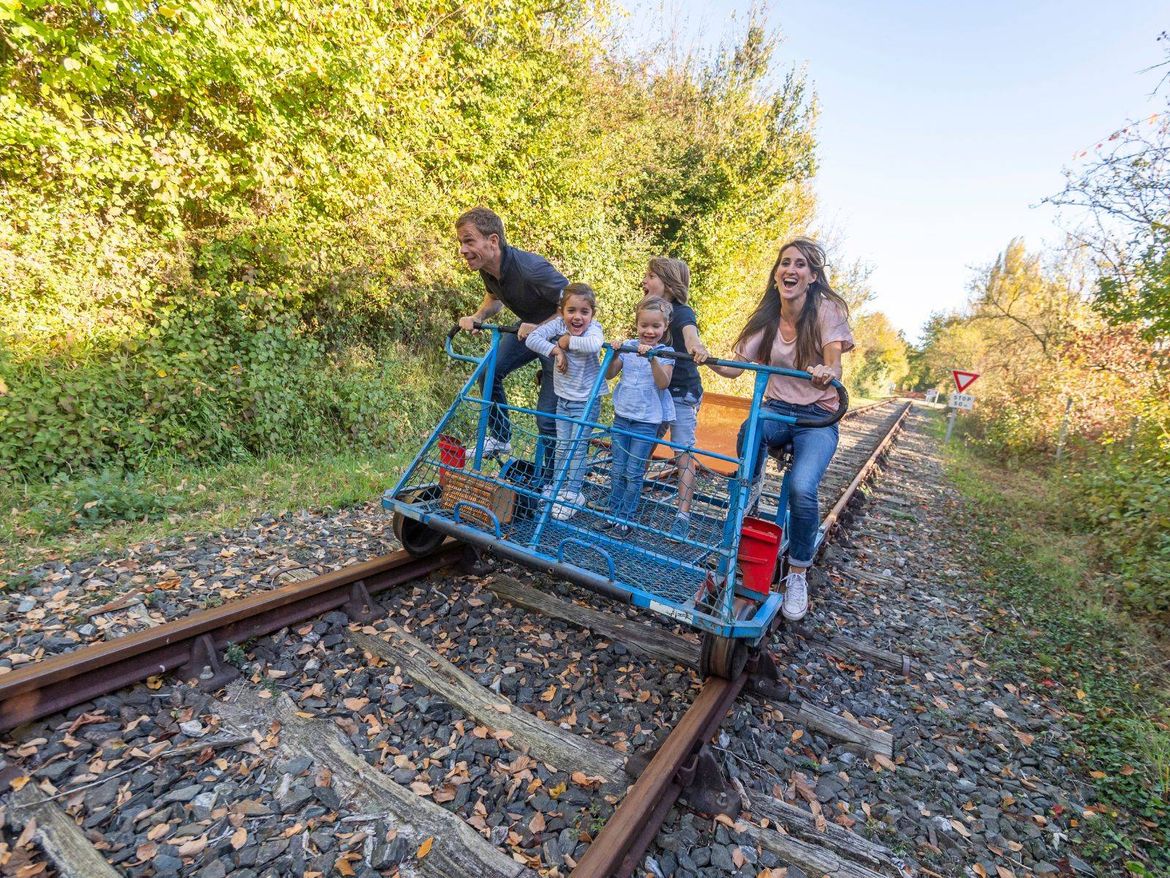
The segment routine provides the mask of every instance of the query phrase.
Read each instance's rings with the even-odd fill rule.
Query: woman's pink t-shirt
[[[807,380],[778,375],[771,375],[765,390],[765,400],[779,400],[800,405],[816,404],[834,412],[838,406],[837,392],[832,386],[819,390]],[[823,346],[835,342],[842,343],[842,353],[854,349],[854,340],[845,314],[841,308],[832,302],[823,299],[818,305],[818,320],[822,347],[818,347],[816,361],[805,368],[810,371],[812,365],[823,364]],[[772,348],[772,355],[769,365],[786,368],[795,369],[796,341],[786,342],[778,330]],[[758,350],[763,331],[735,348],[734,355],[737,359],[752,362],[763,362]]]

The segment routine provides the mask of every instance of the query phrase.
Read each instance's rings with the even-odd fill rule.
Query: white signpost
[[[934,388],[930,388],[925,393],[925,401],[928,403],[934,403],[938,400],[939,391]]]
[[[963,392],[979,378],[979,373],[958,370],[954,370],[952,374],[958,391],[950,393],[948,403],[950,410],[944,443],[949,443],[959,409],[968,410],[973,410],[975,399],[973,395]]]
[[[949,396],[949,400],[948,404],[951,408],[956,409],[973,410],[975,400],[974,395],[956,392],[952,392]]]

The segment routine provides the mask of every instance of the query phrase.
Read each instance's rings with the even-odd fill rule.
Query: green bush
[[[53,536],[65,533],[74,528],[97,528],[119,521],[134,520],[155,520],[167,514],[179,501],[179,497],[159,494],[156,487],[137,474],[113,470],[104,470],[61,485],[59,494],[33,503],[26,521],[41,535]]]
[[[647,257],[664,252],[688,258],[695,276],[694,298],[711,350],[724,350],[758,291],[743,288],[743,276],[763,278],[777,242],[811,221],[815,107],[798,72],[775,77],[771,57],[776,41],[754,21],[738,43],[706,64],[643,65],[615,55],[589,23],[605,17],[607,0],[384,4],[199,0],[174,4],[58,2],[0,6],[0,290],[0,471],[14,481],[140,467],[165,456],[198,464],[344,444],[360,448],[399,441],[425,427],[453,388],[434,359],[444,328],[483,296],[478,278],[462,270],[451,223],[468,206],[485,203],[504,216],[513,243],[548,255],[570,278],[591,283],[601,297],[600,319],[614,333],[629,324]]]
[[[1165,438],[1152,428],[1134,437],[1133,443],[1111,443],[1093,450],[1083,461],[1075,479],[1084,501],[1081,511],[1095,531],[1115,573],[1122,599],[1133,609],[1142,613],[1170,617],[1170,449]]]

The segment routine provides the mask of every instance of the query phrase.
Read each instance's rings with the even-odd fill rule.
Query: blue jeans
[[[525,345],[515,334],[501,333],[496,358],[494,379],[489,398],[492,403],[508,404],[503,384],[508,375],[534,360],[540,360],[544,368],[544,372],[539,391],[537,408],[540,412],[555,413],[557,408],[557,399],[553,383],[554,366],[549,358],[541,357]],[[502,442],[510,442],[512,429],[508,411],[493,404],[489,412],[488,429],[491,436]],[[550,417],[536,417],[537,427],[540,434],[550,440],[556,435],[556,420]],[[548,455],[552,454],[552,441],[547,441]]]
[[[637,421],[619,415],[614,417],[612,439],[612,486],[610,502],[611,512],[619,519],[630,519],[640,499],[644,474],[647,468],[650,456],[657,441],[658,423]],[[631,436],[616,431],[624,430],[637,435]]]
[[[556,423],[557,442],[556,449],[556,472],[558,477],[569,460],[569,471],[562,488],[563,492],[580,493],[585,475],[589,443],[593,430],[586,426],[579,440],[573,442],[573,437],[579,425],[573,421],[557,418]],[[586,408],[588,400],[573,400],[558,398],[557,411],[558,416],[587,421],[596,422],[599,415],[599,400],[595,400],[587,413]]]
[[[781,422],[760,420],[759,427],[760,453],[757,457],[753,480],[759,476],[766,459],[764,449],[784,445],[791,441],[793,445],[793,461],[788,475],[789,489],[789,564],[800,567],[811,567],[819,518],[818,487],[838,444],[838,425],[834,424],[828,427],[799,427]],[[826,410],[813,405],[795,405],[775,400],[764,403],[764,408],[777,413],[801,417],[824,418]],[[742,455],[747,422],[740,429],[737,441],[738,454]]]

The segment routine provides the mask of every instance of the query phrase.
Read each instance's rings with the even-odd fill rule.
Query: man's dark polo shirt
[[[567,279],[542,256],[504,245],[501,255],[500,276],[498,280],[485,271],[480,271],[487,292],[506,306],[525,323],[542,323],[554,315],[559,305],[562,291],[568,284]]]

